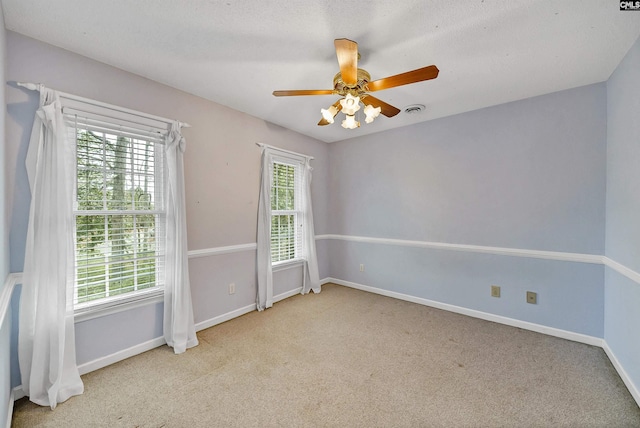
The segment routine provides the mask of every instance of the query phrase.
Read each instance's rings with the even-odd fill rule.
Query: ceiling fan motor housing
[[[370,74],[366,70],[358,68],[357,71],[357,81],[355,85],[348,85],[344,83],[341,73],[339,72],[335,75],[333,80],[335,93],[342,96],[346,96],[348,94],[355,96],[360,96],[366,92],[366,87],[367,83],[371,81]]]

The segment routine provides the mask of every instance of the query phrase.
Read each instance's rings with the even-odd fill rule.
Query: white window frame
[[[155,222],[157,239],[156,244],[156,253],[161,252],[164,259],[164,239],[166,219],[166,210],[164,202],[164,191],[166,184],[166,162],[164,154],[164,138],[168,130],[167,123],[148,117],[144,114],[108,105],[88,103],[82,100],[63,99],[63,112],[68,127],[72,122],[72,118],[78,116],[104,124],[118,130],[122,133],[131,134],[138,140],[154,140],[154,158],[160,160],[154,167],[154,195],[156,203],[161,202],[152,210],[144,210],[139,212],[134,210],[110,211],[116,214],[145,214],[157,215],[160,220]],[[82,303],[74,306],[75,321],[78,322],[145,305],[159,303],[164,300],[164,273],[156,266],[156,286]],[[77,210],[77,184],[74,188],[74,218],[87,212]],[[68,132],[76,135],[70,143],[77,151],[77,133],[75,126]],[[73,271],[74,289],[77,284],[76,267]],[[73,241],[76,246],[76,222],[74,221]],[[77,174],[77,155],[73,174]],[[94,212],[103,215],[109,210]]]
[[[274,216],[283,215],[292,215],[294,220],[294,257],[289,259],[273,261],[273,251],[271,252],[272,258],[272,270],[277,271],[282,270],[297,266],[303,263],[304,259],[302,247],[303,231],[303,223],[304,213],[302,203],[302,169],[303,165],[300,160],[280,155],[273,157],[270,164],[271,174],[271,193],[275,192],[275,164],[280,164],[294,167],[294,210],[270,210],[271,214],[270,225]],[[272,231],[272,240],[273,238],[273,229]]]

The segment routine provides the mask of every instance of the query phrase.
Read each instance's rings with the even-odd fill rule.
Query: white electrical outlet
[[[359,272],[364,272],[364,264],[360,264],[359,270],[361,271]]]
[[[236,287],[235,283],[230,283],[229,286],[229,293],[230,295],[235,293],[236,289]]]

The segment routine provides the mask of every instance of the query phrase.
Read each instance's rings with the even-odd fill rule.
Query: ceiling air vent
[[[416,105],[411,105],[404,108],[404,112],[408,114],[417,114],[421,113],[425,110],[425,106],[420,104],[414,104]]]

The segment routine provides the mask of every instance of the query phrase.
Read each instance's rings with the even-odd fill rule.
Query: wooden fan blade
[[[368,94],[363,100],[363,104],[369,104],[375,107],[381,107],[381,113],[387,117],[392,117],[398,114],[400,111],[399,109],[376,98]]]
[[[274,91],[273,94],[275,96],[291,96],[312,95],[330,95],[334,94],[334,90],[280,90],[278,91]]]
[[[342,110],[342,106],[339,99],[338,101],[337,101],[337,102],[333,104],[333,108],[334,107],[337,109],[336,112],[333,117],[335,118],[336,115]],[[324,117],[318,122],[318,126],[324,126],[330,124],[330,122],[328,122]]]
[[[373,81],[368,83],[367,86],[368,91],[377,91],[427,80],[433,79],[437,77],[439,72],[438,68],[434,65],[433,65],[404,73]]]
[[[347,85],[355,85],[357,82],[357,70],[358,50],[358,46],[356,42],[346,39],[336,39],[334,42],[338,61],[343,82]]]

